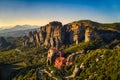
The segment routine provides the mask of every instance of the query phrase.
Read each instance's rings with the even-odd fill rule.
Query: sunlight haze
[[[53,21],[60,21],[64,24],[66,24],[73,21],[79,20],[83,20],[87,19],[99,22],[105,23],[114,22],[118,22],[120,21],[120,17],[118,16],[120,13],[120,7],[119,5],[120,1],[118,0],[82,0],[1,0],[0,3],[0,27],[7,26],[23,25],[26,24],[33,25],[37,25],[42,26],[40,25],[45,25],[50,22]]]

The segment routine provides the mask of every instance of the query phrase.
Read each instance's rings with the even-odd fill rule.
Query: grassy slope
[[[1,76],[2,76],[2,79],[5,80],[12,79],[17,80],[21,80],[26,79],[24,80],[29,80],[32,78],[32,74],[34,79],[37,77],[36,76],[35,73],[38,69],[39,66],[43,64],[45,64],[43,59],[41,62],[42,57],[44,57],[44,55],[46,56],[45,50],[44,49],[39,47],[40,48],[29,48],[31,49],[27,48],[23,50],[25,51],[19,52],[18,53],[15,49],[7,51],[1,52],[0,53],[0,72],[1,70],[0,75]],[[45,58],[44,58],[45,60],[47,59]],[[0,80],[1,78],[0,76]],[[31,79],[31,80],[32,80],[33,80],[33,79]],[[43,53],[44,51],[44,54]]]
[[[83,62],[85,69],[81,69],[81,73],[76,78],[72,78],[71,80],[75,79],[80,80],[88,79],[93,80],[116,80],[120,79],[120,57],[119,59],[120,55],[120,46],[119,48],[113,49],[107,49],[103,48],[94,50],[90,50],[90,52],[79,57],[78,55],[74,61],[73,60],[74,64],[74,65],[78,65],[79,67]],[[79,52],[83,49],[86,49],[82,46],[86,45],[86,43],[81,43],[77,44],[79,45],[73,45],[67,48],[66,51],[77,52],[75,51]],[[73,70],[72,68],[69,69],[67,69],[66,72],[67,74],[65,75],[69,75],[71,71],[71,75]],[[101,56],[102,54],[103,58]],[[89,44],[91,43],[87,43],[88,44]]]
[[[107,80],[111,80],[109,79],[113,80],[117,80],[120,79],[120,57],[119,59],[120,55],[120,48],[112,50],[107,49],[103,49],[93,50],[91,51],[87,54],[81,57],[76,59],[75,63],[79,65],[79,64],[84,63],[85,67],[84,71],[83,69],[82,71],[78,77],[77,78],[81,79],[85,79],[87,78],[88,80],[89,76],[93,76],[91,78],[91,80],[95,79],[98,80],[104,80],[102,79]],[[99,57],[102,55],[103,55],[103,58]],[[98,61],[95,60],[99,59],[98,60]]]
[[[93,49],[96,49],[97,44],[94,43],[98,43],[100,42],[92,41],[94,42],[86,43],[80,43],[77,45],[72,45],[67,48],[66,47],[66,51],[77,52],[88,49],[90,48],[90,52],[79,57],[80,56],[76,56],[75,60],[73,60],[74,65],[72,66],[68,66],[64,67],[61,71],[53,67],[55,66],[47,66],[46,63],[46,58],[47,54],[46,51],[48,50],[43,50],[45,49],[41,47],[37,48],[25,48],[23,49],[25,50],[20,53],[15,50],[11,50],[3,52],[0,53],[0,63],[3,63],[7,65],[5,66],[1,66],[2,70],[4,67],[4,72],[7,73],[11,72],[12,69],[13,71],[11,75],[6,75],[8,74],[4,75],[10,78],[8,79],[20,80],[24,80],[22,79],[29,80],[37,80],[37,72],[40,67],[44,67],[47,69],[51,68],[54,71],[53,76],[58,78],[59,79],[64,79],[61,77],[71,75],[74,69],[75,65],[80,66],[82,62],[83,63],[85,67],[85,69],[82,69],[80,75],[74,78],[75,79],[82,80],[86,79],[95,80],[115,80],[120,79],[120,48],[112,49],[107,49],[103,48],[95,50]],[[49,77],[45,74],[42,75],[43,79],[52,79]],[[103,55],[103,58],[99,57],[102,55]],[[97,63],[96,60],[96,59],[98,59]],[[70,79],[73,80],[73,78]],[[21,62],[22,60],[22,64]],[[17,65],[17,69],[16,67]],[[100,45],[99,46],[100,48]]]

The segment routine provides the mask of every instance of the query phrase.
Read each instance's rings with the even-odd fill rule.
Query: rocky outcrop
[[[43,44],[45,42],[46,34],[46,28],[47,27],[44,26],[40,27],[39,38],[40,40],[40,44]]]
[[[102,29],[99,30],[98,28],[97,32],[98,34],[104,41],[109,42],[115,40],[115,39],[120,40],[120,32],[109,30],[100,30]]]
[[[64,77],[67,79],[72,78],[74,78],[80,74],[80,68],[76,66],[78,65],[75,65],[75,69],[73,71],[72,75]]]
[[[75,53],[70,54],[67,58],[67,61],[74,61],[76,56],[81,55],[83,53],[78,53],[80,52],[76,53],[78,52]]]
[[[31,44],[35,46],[44,45],[50,47],[60,47],[62,45],[63,39],[64,38],[63,35],[64,35],[62,31],[62,27],[63,27],[61,22],[53,21],[55,22],[51,22],[45,26],[40,27],[40,31],[39,32],[35,31],[33,32],[29,32],[29,39],[25,39],[27,40],[22,42],[24,43],[28,43],[29,46]]]
[[[54,47],[60,47],[62,44],[62,35],[63,35],[61,31],[62,29],[62,23],[61,22],[53,21],[55,22],[51,22],[47,25],[46,26],[46,37],[44,45]]]
[[[66,41],[65,42],[69,43],[67,44],[76,43],[77,44],[84,39],[84,37],[85,27],[81,24],[69,24],[64,26],[66,30],[65,35]]]
[[[72,65],[72,61],[68,61],[63,55],[64,51],[64,49],[59,49],[59,50],[55,48],[50,48],[48,51],[47,59],[47,63],[50,63],[50,65],[53,64],[54,64],[54,65],[57,69],[61,69],[63,66],[68,65]]]
[[[52,71],[50,72],[43,68],[40,68],[38,71],[38,79],[40,80],[44,80],[42,78],[42,74],[45,73],[50,77],[55,80],[58,80],[58,78],[54,77],[52,73],[54,72]]]
[[[48,50],[47,61],[48,64],[52,64],[56,61],[54,60],[59,56],[59,52],[56,48],[52,48]]]
[[[27,39],[25,36],[25,40],[23,42],[24,46],[29,46],[31,45],[36,46],[43,45],[49,47],[56,47],[58,48],[62,46],[62,45],[66,45],[74,43],[77,44],[82,41],[88,42],[92,40],[94,40],[98,38],[102,38],[104,41],[108,41],[116,39],[120,40],[120,33],[116,31],[108,30],[104,30],[100,28],[100,23],[97,23],[92,21],[86,20],[81,20],[83,21],[78,21],[64,25],[61,24],[63,23],[56,21],[50,22],[50,23],[44,26],[40,27],[40,28],[39,32],[35,31],[31,32],[29,32],[29,35]]]
[[[90,42],[88,41],[94,40],[98,38],[99,38],[99,36],[96,31],[98,30],[94,27],[87,26],[85,32],[85,42]]]

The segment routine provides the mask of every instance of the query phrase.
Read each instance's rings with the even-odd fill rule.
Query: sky
[[[59,21],[63,23],[64,24],[79,20],[91,20],[103,23],[120,22],[120,5],[120,0],[0,0],[0,27],[6,26],[7,27],[17,25],[25,25],[23,24],[37,25],[42,26],[40,25],[45,25],[50,22],[53,21]]]

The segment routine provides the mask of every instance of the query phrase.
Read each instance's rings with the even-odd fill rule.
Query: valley
[[[63,26],[61,22],[55,21],[51,22],[46,25],[39,28],[40,30],[37,29],[31,30],[26,34],[28,35],[14,37],[16,36],[9,37],[11,36],[7,36],[0,37],[0,79],[3,80],[68,80],[86,80],[118,80],[120,79],[119,74],[120,76],[120,36],[119,23],[115,24],[116,23],[110,24],[104,24],[87,20],[81,20],[79,21],[75,21],[71,23],[64,25]]]

